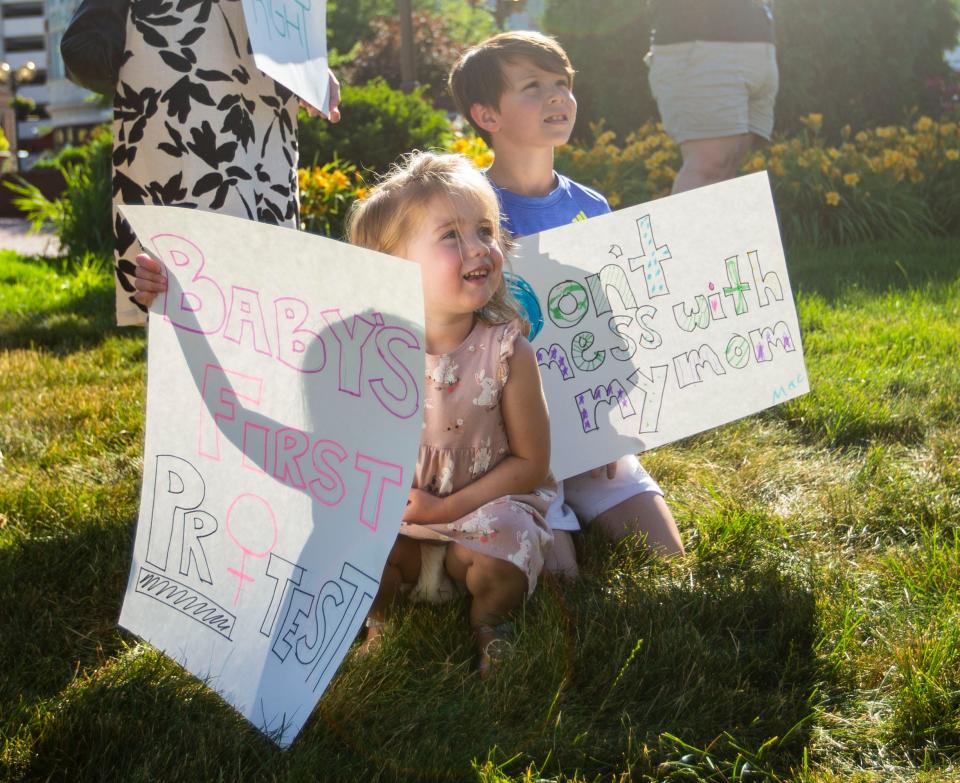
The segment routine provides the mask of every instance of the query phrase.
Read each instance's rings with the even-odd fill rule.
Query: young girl
[[[487,674],[497,642],[509,631],[508,617],[534,589],[552,538],[543,516],[554,495],[554,483],[548,479],[549,424],[536,361],[516,305],[509,299],[503,277],[504,250],[497,198],[485,177],[463,156],[414,153],[363,200],[356,202],[347,224],[351,243],[412,260],[421,266],[425,306],[426,364],[423,429],[416,473],[399,537],[387,561],[379,591],[368,616],[368,648],[382,632],[387,611],[403,585],[414,585],[421,576],[422,551],[433,562],[441,551],[429,545],[446,547],[441,560],[447,576],[465,587],[470,596],[469,617],[478,654],[480,675]]]
[[[392,601],[403,590],[416,585],[416,592],[429,599],[437,583],[430,564],[464,587],[470,597],[469,617],[481,676],[488,672],[499,641],[509,632],[508,617],[535,588],[552,537],[543,517],[555,494],[555,483],[548,477],[549,425],[537,364],[518,310],[508,295],[503,276],[504,250],[497,198],[485,176],[462,156],[415,153],[370,192],[367,198],[355,203],[347,224],[351,243],[404,258],[421,265],[425,310],[426,362],[423,427],[417,468],[400,532],[386,563],[379,590],[367,618],[366,650],[381,636]],[[137,257],[137,299],[147,306],[165,286],[162,268],[146,255]]]

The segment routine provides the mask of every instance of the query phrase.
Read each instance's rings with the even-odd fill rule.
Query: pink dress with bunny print
[[[518,321],[492,326],[479,320],[466,340],[452,352],[438,356],[427,354],[423,430],[413,486],[439,496],[449,495],[481,477],[509,455],[509,445],[500,406],[500,394],[509,377],[509,358],[513,355],[515,340],[522,335]],[[471,513],[450,523],[434,525],[401,525],[400,534],[423,541],[455,542],[469,549],[511,562],[523,571],[528,581],[528,593],[532,593],[543,565],[543,550],[552,543],[552,535],[543,517],[556,493],[556,485],[550,480],[531,494],[506,496],[489,502]]]

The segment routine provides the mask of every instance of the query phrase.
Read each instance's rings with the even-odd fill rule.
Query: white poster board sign
[[[767,175],[761,172],[521,238],[513,270],[529,283],[532,308],[540,310],[544,327],[533,338],[550,412],[552,448],[551,467],[558,478],[566,478],[628,454],[642,451],[721,425],[801,395],[809,390],[798,323]]]
[[[125,205],[121,209],[148,252],[163,261],[169,273],[169,292],[154,303],[149,323],[147,410],[142,496],[132,564],[120,622],[204,680],[258,728],[286,748],[295,738],[352,643],[375,595],[386,558],[395,540],[413,476],[422,422],[420,385],[424,374],[423,303],[418,265],[308,234],[196,210]]]
[[[309,104],[326,114],[329,100],[328,87],[326,33],[326,0],[242,0],[242,6],[256,65],[264,73],[285,86]]]

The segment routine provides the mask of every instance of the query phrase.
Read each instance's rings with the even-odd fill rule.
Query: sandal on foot
[[[366,630],[366,636],[364,640],[357,649],[357,654],[361,656],[366,656],[375,651],[382,643],[383,637],[387,631],[386,622],[371,617],[367,617],[364,623]]]
[[[474,639],[478,652],[478,657],[476,669],[482,680],[490,675],[494,665],[514,648],[509,638],[514,633],[514,627],[512,622],[507,621],[496,625],[479,625],[472,628]]]

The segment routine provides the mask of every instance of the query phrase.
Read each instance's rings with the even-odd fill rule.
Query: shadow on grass
[[[833,304],[852,288],[878,295],[894,290],[923,288],[929,285],[948,285],[960,279],[960,242],[957,238],[920,239],[915,242],[899,241],[841,247],[818,248],[801,246],[788,248],[786,253],[791,284],[795,292],[818,294]]]
[[[278,752],[207,687],[144,645],[117,651],[91,678],[65,690],[20,760],[19,779],[236,780],[454,781],[479,779],[473,765],[488,762],[518,781],[530,768],[545,776],[579,773],[584,779],[657,778],[684,770],[704,781],[741,779],[745,762],[760,774],[782,777],[801,763],[819,678],[814,661],[816,609],[809,577],[748,535],[733,534],[699,547],[688,563],[666,564],[645,558],[630,541],[614,550],[587,535],[582,582],[565,588],[549,579],[518,620],[514,651],[503,660],[493,681],[480,682],[470,669],[472,656],[463,605],[401,608],[383,648],[367,659],[350,656],[292,749]],[[112,589],[119,592],[126,562],[117,556]]]
[[[690,565],[676,570],[622,547],[602,563],[607,546],[588,539],[584,560],[587,576],[575,590],[579,640],[576,671],[562,709],[583,714],[583,724],[571,732],[565,747],[554,748],[563,768],[577,767],[598,774],[664,775],[673,770],[696,772],[705,780],[734,778],[744,762],[773,775],[784,774],[801,762],[816,698],[817,668],[814,655],[816,611],[811,575],[758,541],[763,525],[732,519],[720,545],[699,545]]]
[[[61,258],[31,257],[16,257],[8,271],[9,283],[19,282],[27,286],[29,301],[0,312],[0,347],[7,349],[39,349],[58,355],[67,355],[74,352],[94,348],[111,335],[142,337],[143,329],[119,329],[115,323],[114,287],[111,273],[103,272],[102,265],[89,261],[77,261]],[[47,271],[25,281],[16,279],[25,276],[23,269],[41,268]],[[43,286],[67,288],[67,295],[57,297],[56,292],[43,290]],[[72,285],[82,289],[82,293],[71,295],[69,289]]]
[[[67,686],[79,671],[98,665],[117,645],[116,622],[125,584],[133,527],[120,523],[113,527],[87,525],[78,531],[11,542],[0,550],[0,597],[4,618],[0,641],[0,659],[3,663],[3,675],[0,679],[0,715],[11,716],[17,705],[26,706],[54,696]]]

